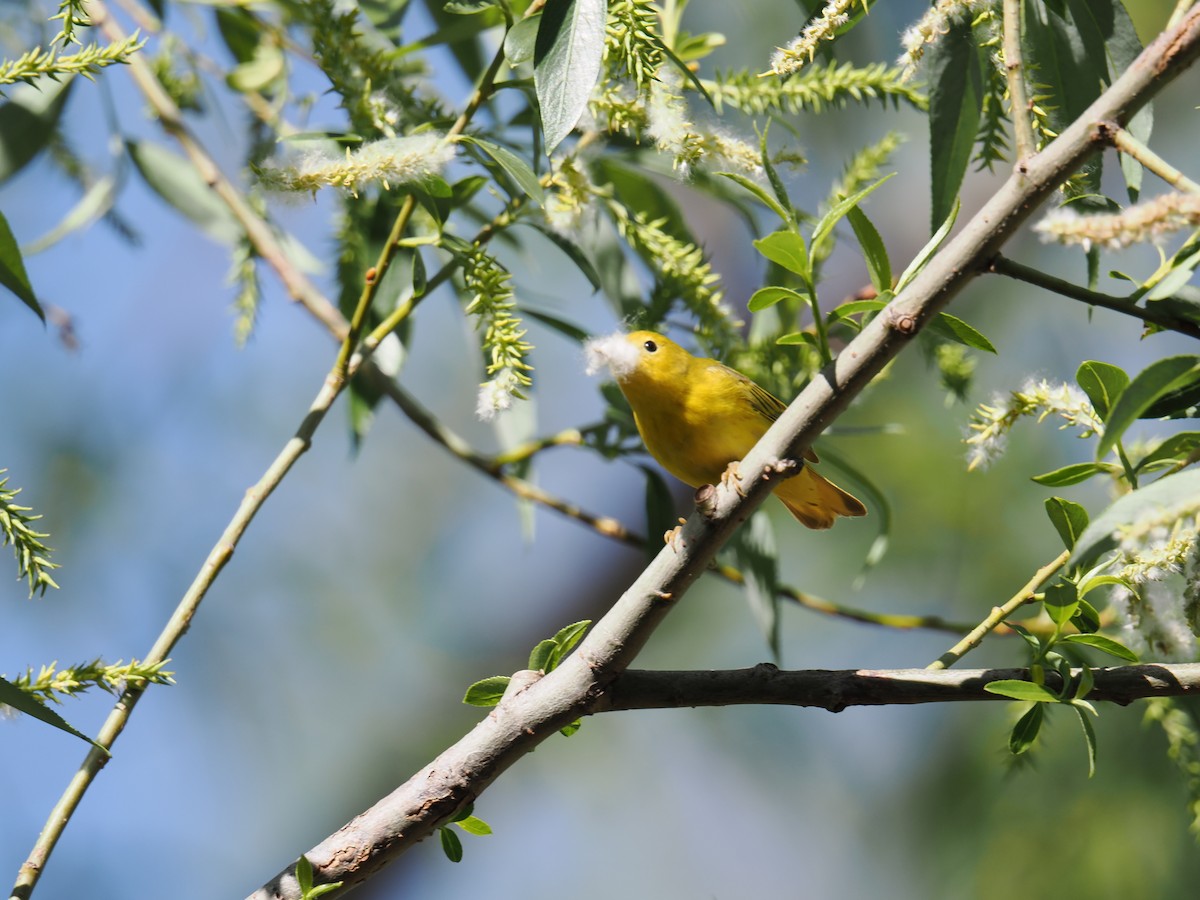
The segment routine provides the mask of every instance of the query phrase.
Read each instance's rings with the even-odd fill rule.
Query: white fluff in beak
[[[585,344],[586,372],[590,375],[595,375],[607,368],[618,381],[631,374],[638,364],[639,350],[622,331],[605,336],[591,339]]]

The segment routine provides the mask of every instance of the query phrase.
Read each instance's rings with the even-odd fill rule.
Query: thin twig
[[[1123,128],[1114,123],[1106,131],[1110,141],[1116,149],[1134,159],[1151,172],[1173,187],[1191,193],[1200,193],[1200,185],[1188,177]]]
[[[992,632],[1020,607],[1033,600],[1038,587],[1065,564],[1070,555],[1069,551],[1064,550],[1056,559],[1039,569],[1027,583],[1005,603],[998,607],[994,607],[990,614],[960,641],[940,656],[938,660],[925,667],[930,670],[946,669],[978,646],[988,634]]]
[[[1024,265],[997,253],[988,263],[987,271],[1006,276],[1085,303],[1118,312],[1164,329],[1174,331],[1200,340],[1200,324],[1176,317],[1156,306],[1139,307],[1133,298],[1116,296],[1091,290]]]
[[[1031,119],[1031,109],[1026,90],[1021,49],[1021,0],[1003,0],[1003,44],[1004,62],[1010,101],[1010,114],[1013,124],[1016,149],[1016,166],[1019,171],[1026,159],[1035,152],[1036,147]]]

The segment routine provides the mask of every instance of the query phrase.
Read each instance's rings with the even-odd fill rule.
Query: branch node
[[[717,511],[717,492],[715,486],[711,484],[706,484],[697,489],[694,496],[694,501],[696,508],[703,517],[710,520],[714,518]]]

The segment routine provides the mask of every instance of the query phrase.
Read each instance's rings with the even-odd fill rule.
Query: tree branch
[[[873,670],[869,669],[781,671],[767,662],[749,669],[722,671],[627,671],[614,681],[593,711],[748,705],[782,705],[822,708],[835,713],[849,707],[975,701],[1009,701],[1007,697],[985,691],[986,685],[1002,680],[1031,680],[1028,668],[968,669],[936,672],[925,669]],[[1183,664],[1149,664],[1090,669],[1096,683],[1085,699],[1124,705],[1141,698],[1200,695],[1200,663]],[[1055,671],[1046,672],[1045,686],[1058,692],[1062,687],[1062,677]]]
[[[1090,305],[1112,310],[1162,328],[1200,339],[1200,325],[1172,315],[1156,307],[1137,306],[1135,299],[1107,294],[1085,288],[1068,281],[1044,273],[998,254],[989,262],[989,271],[1015,279]]]
[[[1200,7],[1188,11],[1176,28],[1159,36],[1087,111],[1044,150],[1028,159],[1024,172],[1015,172],[993,197],[904,290],[798,396],[741,463],[745,498],[731,488],[718,487],[713,508],[690,516],[676,545],[665,547],[562,665],[524,690],[507,697],[472,730],[397,789],[306,853],[319,883],[342,882],[343,887],[326,895],[333,898],[364,880],[447,822],[519,759],[564,726],[597,708],[609,687],[635,657],[661,621],[712,560],[718,548],[769,494],[779,460],[801,458],[805,448],[965,285],[975,278],[1020,224],[1100,143],[1096,124],[1108,120],[1124,121],[1200,54]],[[292,865],[253,894],[255,898],[295,898],[300,894]]]

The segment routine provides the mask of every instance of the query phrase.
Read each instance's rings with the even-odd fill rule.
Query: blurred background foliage
[[[38,890],[48,897],[202,897],[242,895],[415,771],[480,717],[459,701],[468,683],[523,666],[529,647],[569,622],[601,615],[644,564],[645,554],[514,497],[447,454],[384,403],[367,422],[361,397],[343,429],[333,417],[253,525],[169,664],[178,684],[151,690],[66,834]],[[1200,866],[1182,779],[1139,706],[1101,710],[1099,772],[1088,780],[1078,729],[1056,720],[1029,765],[1013,766],[1004,745],[1017,711],[1001,704],[820,712],[766,707],[638,712],[590,718],[576,738],[550,740],[492,787],[475,807],[496,835],[464,838],[465,861],[453,866],[429,840],[355,896],[613,897],[869,896],[912,897],[1192,897]],[[58,142],[0,185],[0,205],[23,246],[54,229],[100,173],[114,173],[117,202],[105,218],[24,260],[51,322],[45,329],[15,301],[0,305],[0,345],[9,371],[0,459],[51,533],[61,590],[27,602],[23,583],[5,588],[0,662],[9,677],[38,664],[142,655],[241,498],[296,427],[332,362],[335,346],[265,270],[254,316],[235,304],[246,273],[230,250],[163,203],[111,138],[171,148],[127,73],[116,67],[70,87]],[[977,621],[1061,550],[1030,475],[1090,457],[1090,448],[1046,425],[1018,427],[1008,453],[988,471],[967,473],[962,436],[974,404],[1033,375],[1068,382],[1083,359],[1110,360],[1132,373],[1193,343],[1172,333],[1139,340],[1140,324],[1005,280],[981,278],[950,308],[992,340],[958,401],[919,352],[906,354],[840,421],[825,446],[870,477],[894,510],[889,552],[856,588],[878,519],[842,523],[830,533],[808,532],[773,508],[783,582],[854,607]],[[607,403],[584,371],[578,344],[536,318],[526,318],[536,375],[530,401],[488,425],[475,418],[480,343],[448,290],[423,303],[406,339],[403,385],[443,422],[487,453],[506,445],[505,427],[540,436],[602,420]],[[188,121],[227,174],[264,159],[274,141],[225,80],[231,65],[252,85],[269,84],[276,58],[262,42],[237,44],[236,24],[257,13],[304,18],[303,4],[130,3],[115,11],[132,28],[129,10],[161,14],[171,37],[143,32],[158,71],[201,111]],[[817,209],[853,151],[895,130],[905,135],[887,170],[901,171],[866,206],[898,270],[927,240],[929,219],[927,123],[913,104],[871,104],[784,116],[770,137],[808,163],[779,169],[797,206]],[[78,741],[23,717],[4,724],[0,870],[15,872],[82,752]],[[698,583],[639,658],[639,668],[720,668],[752,665],[771,655],[738,590],[711,578]],[[779,622],[780,663],[805,668],[923,666],[953,643],[953,635],[863,626],[785,606]],[[600,334],[623,323],[564,254],[529,229],[500,253],[521,301]],[[542,488],[646,533],[643,457],[613,462],[572,446],[539,453],[532,476]],[[744,219],[697,184],[667,176],[655,182],[676,201],[739,316],[764,275]],[[764,69],[771,52],[803,26],[806,3],[690,4],[687,30],[725,34],[701,70]],[[322,266],[313,276],[332,297],[339,294],[333,222],[344,201],[364,233],[370,195],[358,206],[326,192],[269,207]],[[837,58],[863,65],[899,55],[898,35],[927,5],[895,1],[874,4],[868,21],[837,42]],[[1155,148],[1168,159],[1190,160],[1195,143],[1195,72],[1160,97]],[[316,67],[299,61],[287,71],[311,128],[360,128]],[[30,0],[0,10],[5,59],[53,36],[55,4]],[[474,44],[430,47],[427,95],[456,110],[472,88],[457,62]],[[845,240],[822,268],[821,294],[835,303],[869,284],[861,259]],[[1008,249],[1012,257],[1081,282],[1083,259],[1022,236]],[[433,2],[408,4],[401,27],[406,41],[456,22]],[[92,734],[111,705],[97,692],[60,708],[76,728]],[[1128,6],[1144,39],[1159,31],[1175,3],[1149,0]],[[996,637],[972,657],[972,665],[1020,664],[1022,648]],[[985,172],[967,176],[963,209],[975,210],[1002,178]],[[1058,491],[1096,510],[1111,499],[1096,481]],[[1154,250],[1143,247],[1121,265],[1154,268]],[[359,4],[387,32],[386,1]],[[729,128],[754,139],[748,118],[732,116]],[[72,181],[70,158],[91,174]],[[310,52],[285,41],[279,56]]]

